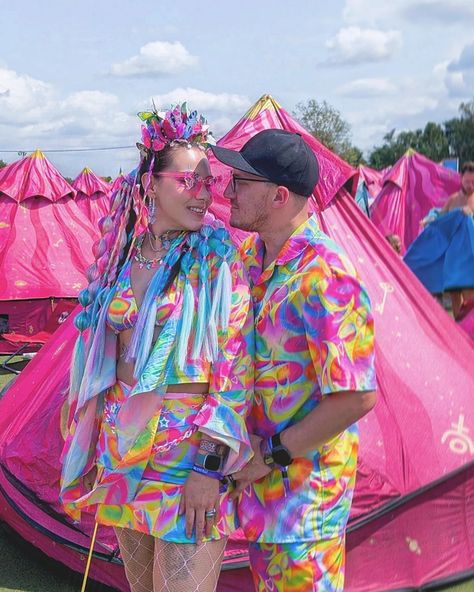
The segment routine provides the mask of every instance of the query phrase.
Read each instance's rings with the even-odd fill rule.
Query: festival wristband
[[[198,473],[209,477],[221,481],[223,477],[222,474],[216,471],[212,471],[208,470],[203,467],[194,465],[192,469],[193,471]]]
[[[214,454],[223,457],[226,453],[228,451],[228,447],[223,444],[218,443],[205,439],[201,439],[199,445],[199,449],[205,452]]]

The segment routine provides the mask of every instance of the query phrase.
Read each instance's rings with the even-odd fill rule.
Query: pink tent
[[[79,207],[86,215],[96,228],[98,221],[109,212],[110,204],[110,197],[112,185],[99,177],[89,168],[85,167],[72,183],[72,187],[77,191],[76,202]]]
[[[459,174],[436,163],[410,148],[389,171],[383,178],[383,187],[371,207],[370,214],[371,219],[383,235],[396,234],[401,238],[403,254],[420,232],[420,221],[426,216],[431,208],[443,206],[449,195],[460,189],[460,178]]]
[[[367,166],[360,165],[358,168],[358,177],[357,190],[355,196],[356,202],[362,211],[369,217],[369,213],[370,207],[380,190],[382,185],[382,181],[385,171],[378,171]]]
[[[111,182],[110,195],[111,195],[119,188],[124,179],[124,175],[121,171],[118,176],[114,179],[112,183]]]
[[[383,180],[386,174],[388,173],[389,167],[382,170],[377,170],[365,165],[361,165],[358,167],[359,173],[359,180],[362,180],[365,184],[367,188],[370,199],[369,201],[373,201],[377,196],[382,188],[383,184]]]
[[[344,187],[351,184],[353,169],[323,149],[270,97],[264,97],[218,144],[238,148],[257,130],[270,127],[295,129],[311,142],[317,154],[324,153],[319,201],[329,206],[320,215],[322,228],[343,245],[359,269],[371,295],[376,319],[379,398],[376,409],[360,423],[361,445],[357,484],[347,537],[347,592],[374,592],[382,590],[418,589],[422,585],[459,578],[472,572],[474,541],[474,507],[470,500],[474,494],[474,411],[472,406],[474,346],[437,305],[360,210]],[[77,570],[82,569],[91,529],[90,520],[76,526],[67,521],[57,501],[58,455],[62,444],[61,423],[73,329],[69,319],[11,387],[0,404],[0,516],[41,549]],[[126,590],[109,535],[102,528],[91,574],[96,579]],[[221,591],[252,591],[248,569],[222,573]],[[227,221],[228,203],[216,195],[214,212]],[[240,561],[244,552],[240,543],[234,542],[226,557]],[[328,191],[324,178],[334,182]],[[422,304],[430,302],[430,312]],[[37,393],[32,402],[31,391]],[[225,171],[218,165],[216,172]]]
[[[2,320],[2,332],[14,332],[32,335],[42,329],[51,308],[51,299],[74,298],[85,285],[84,269],[92,262],[92,244],[96,237],[96,232],[74,201],[75,192],[39,150],[31,155],[0,169],[0,278],[0,316]],[[1,351],[10,351],[4,340]]]

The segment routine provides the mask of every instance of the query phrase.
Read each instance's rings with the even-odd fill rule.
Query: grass
[[[0,592],[78,592],[81,587],[80,576],[48,558],[28,544],[24,542],[14,533],[0,524]],[[474,592],[474,579],[459,584],[440,588],[444,592]],[[0,370],[0,391],[15,375]],[[112,592],[110,588],[89,583],[87,587],[87,592]],[[25,364],[20,362],[17,367],[20,369]]]

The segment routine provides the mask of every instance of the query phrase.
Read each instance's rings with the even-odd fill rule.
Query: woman
[[[215,590],[227,536],[234,529],[234,508],[224,488],[225,477],[247,463],[252,453],[244,423],[253,390],[253,323],[249,293],[240,260],[226,230],[218,223],[205,224],[214,182],[205,153],[207,130],[204,119],[187,111],[184,105],[167,112],[140,114],[145,123],[142,128],[141,163],[136,176],[141,186],[124,184],[112,204],[112,216],[101,221],[103,237],[95,247],[96,262],[89,274],[90,286],[79,298],[85,309],[75,321],[80,330],[89,334],[78,338],[71,384],[71,427],[63,455],[62,500],[70,514],[78,519],[81,510],[96,510],[97,523],[114,526],[132,592]]]

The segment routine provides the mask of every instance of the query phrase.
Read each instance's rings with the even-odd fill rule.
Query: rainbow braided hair
[[[93,246],[95,261],[87,271],[88,287],[81,292],[78,298],[83,310],[74,318],[79,334],[74,350],[70,384],[70,401],[80,403],[79,391],[86,368],[100,368],[102,361],[106,311],[115,291],[114,285],[121,268],[131,255],[137,238],[148,227],[148,216],[145,200],[148,187],[139,187],[143,173],[152,171],[156,159],[166,147],[184,144],[206,148],[212,141],[206,120],[195,111],[189,112],[184,102],[165,112],[156,111],[139,113],[142,124],[142,143],[136,145],[140,151],[140,162],[138,167],[123,179],[122,183],[112,196],[110,213],[99,221],[101,237]],[[199,276],[200,284],[196,333],[192,350],[193,359],[203,355],[211,362],[217,355],[217,328],[226,329],[230,310],[231,276],[227,258],[232,247],[227,231],[215,220],[213,225],[205,225],[197,232],[182,233],[173,242],[160,268],[151,281],[144,298],[133,333],[127,360],[135,362],[134,375],[139,378],[146,366],[151,354],[156,306],[156,298],[167,286],[173,269],[178,265],[186,278],[195,259],[199,259]],[[194,314],[194,295],[187,278],[184,285],[183,306],[178,342],[178,362],[184,368]],[[210,294],[208,260],[210,242],[221,258],[214,294]],[[150,390],[150,384],[144,384],[142,379],[139,388]]]

